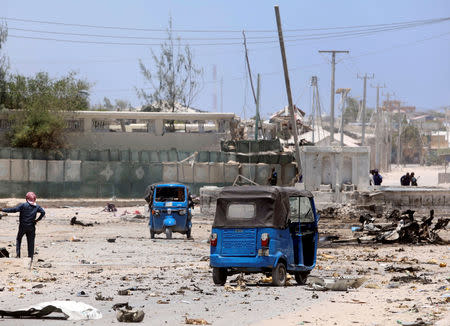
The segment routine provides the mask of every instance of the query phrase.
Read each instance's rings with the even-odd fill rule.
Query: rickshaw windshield
[[[185,192],[183,187],[157,187],[155,193],[155,201],[160,202],[184,202],[185,200]]]

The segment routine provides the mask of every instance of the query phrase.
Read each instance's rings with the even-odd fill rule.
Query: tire
[[[165,230],[166,238],[168,239],[172,239],[172,229],[170,228],[166,228]]]
[[[213,267],[213,281],[215,285],[221,285],[221,286],[225,284],[227,279],[227,271],[225,268],[221,268]]]
[[[286,280],[286,275],[287,275],[285,263],[279,262],[276,267],[272,270],[272,281],[273,285],[278,286],[285,286]]]
[[[150,230],[150,238],[153,239],[155,238],[155,233],[151,228]]]
[[[309,276],[309,271],[307,272],[295,272],[295,279],[299,285],[305,285],[307,280],[308,274]]]
[[[191,237],[191,228],[189,228],[186,233],[187,240],[188,239],[192,238]]]

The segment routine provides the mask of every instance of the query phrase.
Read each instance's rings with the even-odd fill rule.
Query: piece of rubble
[[[118,311],[117,309],[116,317],[119,322],[142,322],[144,318],[145,314],[143,310],[134,310],[136,311],[131,310],[119,309]]]
[[[196,318],[189,318],[185,317],[185,324],[192,325],[212,325],[204,319]]]
[[[337,279],[333,278],[322,278],[310,276],[307,281],[307,285],[310,286],[309,290],[324,291],[330,290],[333,291],[346,291],[350,289],[355,289],[360,287],[366,280],[366,278],[341,278]]]
[[[5,247],[1,247],[0,250],[0,258],[8,258],[10,257],[9,252]]]
[[[34,305],[22,310],[10,311],[0,310],[0,316],[4,317],[23,318],[34,318],[41,319],[53,313],[63,313],[63,319],[76,321],[77,320],[83,320],[98,319],[102,318],[102,314],[95,308],[82,302],[68,301],[52,301],[50,302],[45,302]]]
[[[113,297],[107,297],[103,296],[101,292],[97,292],[95,296],[95,300],[100,301],[112,301],[113,299]]]

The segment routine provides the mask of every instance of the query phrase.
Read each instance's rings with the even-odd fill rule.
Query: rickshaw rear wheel
[[[213,267],[213,280],[215,285],[223,285],[226,283],[227,277],[227,272],[226,268],[221,268]]]
[[[153,239],[155,238],[155,233],[151,228],[150,230],[150,238]]]
[[[272,281],[273,285],[278,286],[284,286],[286,282],[286,276],[287,272],[286,271],[286,267],[284,263],[283,262],[279,262],[276,267],[272,270]]]
[[[187,239],[190,239],[191,237],[191,228],[190,228],[186,231],[186,235]]]
[[[166,238],[168,239],[172,239],[172,229],[170,228],[166,228],[165,230]]]
[[[306,272],[295,272],[295,278],[296,282],[300,285],[302,285],[306,284],[307,278],[310,272],[308,271]]]

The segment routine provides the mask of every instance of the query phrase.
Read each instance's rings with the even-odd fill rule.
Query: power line
[[[96,25],[72,23],[67,23],[52,21],[32,20],[28,19],[5,17],[0,17],[2,20],[20,22],[44,24],[77,27],[120,30],[135,31],[160,32],[164,32],[168,29],[154,28],[142,28],[132,27],[116,26]],[[383,24],[361,25],[351,26],[329,27],[312,28],[292,29],[287,29],[286,32],[299,31],[312,31],[325,30],[348,29],[367,27],[376,27],[400,25],[415,23],[425,23],[434,21],[438,21],[450,20],[450,17],[439,18],[422,20],[388,23]],[[181,32],[194,33],[241,33],[241,30],[197,29],[174,29],[171,31],[179,33]],[[247,32],[256,33],[276,32],[276,30],[250,30],[246,29]]]
[[[73,36],[98,37],[108,38],[129,39],[156,40],[166,40],[168,37],[131,36],[127,35],[115,35],[95,34],[85,33],[63,32],[31,29],[12,27],[8,27],[9,30],[26,32],[46,34],[64,35]],[[321,33],[298,35],[291,35],[284,38],[302,37],[331,36],[351,35],[357,32],[374,32],[399,29],[408,28],[440,22],[440,20],[430,20],[430,21],[419,23],[409,23],[398,26],[387,28],[385,27],[381,28],[359,29],[352,31],[346,31],[325,33]],[[241,37],[225,37],[189,38],[183,37],[183,40],[241,40]],[[270,36],[258,36],[248,37],[248,39],[276,39],[276,34]]]
[[[435,20],[430,22],[418,24],[410,24],[402,26],[397,26],[388,28],[384,28],[360,30],[331,33],[313,34],[297,36],[292,36],[285,42],[293,43],[298,41],[321,40],[319,39],[358,37],[371,35],[382,32],[394,31],[427,25],[445,21],[447,20]],[[115,45],[132,46],[157,46],[161,43],[149,43],[127,42],[113,42],[86,40],[60,39],[45,37],[8,34],[9,37],[27,39],[41,40],[72,43],[87,44]],[[96,37],[117,38],[164,40],[167,38],[134,37],[128,36],[117,36],[93,34],[56,32],[48,31],[27,30],[32,32],[65,35]],[[179,44],[183,46],[187,45],[194,46],[211,46],[234,45],[242,45],[242,42],[216,42],[212,43],[201,43]],[[248,44],[267,44],[278,42],[274,39],[267,41],[258,41],[248,42]],[[190,40],[223,40],[234,39],[234,38],[199,38]],[[10,28],[12,29],[25,31],[25,29]]]

